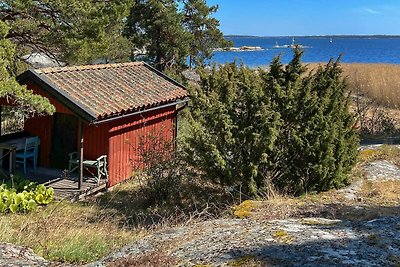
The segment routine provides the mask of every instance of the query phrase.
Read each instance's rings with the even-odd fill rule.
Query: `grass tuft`
[[[121,248],[124,245],[134,240],[139,234],[125,227],[121,227],[118,216],[114,217],[106,215],[94,205],[88,205],[80,203],[69,203],[65,202],[51,204],[45,208],[26,214],[11,214],[0,217],[0,241],[31,247],[37,254],[47,259],[61,262],[80,263],[84,263],[92,261],[104,256],[111,251]]]

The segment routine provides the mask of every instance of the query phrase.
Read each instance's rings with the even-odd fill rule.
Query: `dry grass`
[[[388,145],[383,145],[377,149],[365,149],[359,152],[358,157],[358,163],[361,164],[365,164],[365,163],[377,160],[387,160],[392,162],[395,164],[400,166],[400,150],[399,148]]]
[[[274,219],[302,218],[317,217],[331,219],[350,220],[355,221],[368,220],[383,216],[400,216],[399,199],[395,197],[400,187],[400,182],[395,183],[375,184],[369,188],[365,187],[359,194],[360,198],[357,200],[351,200],[345,199],[343,195],[336,190],[332,190],[324,193],[305,195],[298,198],[282,197],[277,200],[271,199],[263,202],[263,205],[252,212],[251,217],[253,219],[262,221]]]
[[[125,223],[137,229],[155,230],[167,226],[183,225],[191,222],[216,218],[229,214],[229,208],[234,201],[233,196],[224,191],[222,187],[216,185],[210,182],[193,179],[190,181],[183,181],[176,194],[172,195],[162,204],[158,203],[150,206],[145,191],[140,190],[134,180],[123,183],[117,186],[110,192],[96,199],[97,205],[113,213],[122,215],[126,219]]]
[[[366,220],[376,218],[382,216],[400,216],[400,181],[382,181],[374,182],[365,180],[363,171],[361,167],[367,163],[377,160],[387,160],[399,166],[400,166],[400,149],[392,146],[384,145],[377,149],[369,149],[360,151],[358,157],[358,163],[352,173],[353,180],[360,179],[364,179],[361,188],[357,195],[358,199],[354,200],[346,199],[343,193],[339,190],[333,190],[316,194],[305,194],[299,197],[294,197],[278,195],[262,202],[257,207],[252,210],[250,217],[257,220],[283,219],[294,218],[321,217],[330,219],[361,220]]]
[[[11,214],[0,216],[0,241],[22,245],[30,247],[38,254],[48,259],[62,262],[81,263],[88,262],[104,256],[111,251],[115,250],[132,241],[138,236],[137,232],[130,230],[126,227],[122,227],[119,223],[120,217],[105,213],[95,205],[88,205],[80,203],[53,203],[47,207],[28,214]]]
[[[400,203],[400,181],[386,181],[376,182],[368,181],[364,183],[360,195],[364,200],[366,202],[371,202],[388,205],[393,204],[395,205]]]

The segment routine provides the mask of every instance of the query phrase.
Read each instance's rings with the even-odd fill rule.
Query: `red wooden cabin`
[[[51,116],[39,116],[27,119],[24,125],[24,130],[39,137],[41,141],[39,149],[39,165],[46,167],[65,169],[68,163],[68,154],[75,151],[83,152],[83,159],[95,159],[102,155],[107,155],[109,177],[108,186],[112,186],[132,176],[134,170],[131,163],[139,156],[137,150],[139,138],[147,133],[156,132],[168,140],[174,140],[176,133],[176,128],[177,113],[180,106],[188,101],[188,93],[183,86],[145,63],[141,62],[111,64],[35,69],[31,69],[19,76],[19,81],[37,94],[47,97],[56,109],[56,113]]]

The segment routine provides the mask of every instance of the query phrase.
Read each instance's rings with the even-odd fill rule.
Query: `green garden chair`
[[[102,155],[95,160],[83,160],[83,165],[84,169],[93,175],[99,185],[101,179],[103,179],[108,180],[107,161],[107,157],[106,155]],[[67,171],[72,172],[78,169],[79,167],[79,161],[78,154],[77,152],[73,152],[69,154],[70,159],[69,160],[69,167]]]

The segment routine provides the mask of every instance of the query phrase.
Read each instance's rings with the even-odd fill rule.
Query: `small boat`
[[[287,46],[289,48],[296,48],[296,47],[300,48],[304,48],[305,47],[299,44],[296,44],[295,41],[295,37],[293,37],[292,40],[292,44]]]
[[[302,48],[309,48],[302,45],[298,44],[295,43],[295,37],[293,37],[292,40],[292,44],[288,45],[290,44],[283,45],[279,45],[277,41],[273,47],[274,48],[297,48],[295,47]]]

